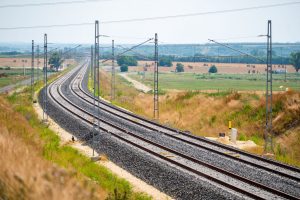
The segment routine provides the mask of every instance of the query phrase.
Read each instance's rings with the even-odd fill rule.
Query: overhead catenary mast
[[[272,27],[271,20],[268,21],[267,41],[267,70],[266,89],[266,115],[265,134],[265,139],[264,154],[269,153],[273,154],[274,152],[273,145],[273,141],[272,122]]]
[[[40,64],[39,58],[40,54],[39,49],[39,45],[37,45],[37,81],[39,81],[39,62]]]
[[[32,48],[31,63],[32,61],[31,66],[31,98],[33,101],[34,89],[34,40],[32,40]]]
[[[154,87],[153,91],[154,97],[154,111],[153,116],[155,120],[158,120],[159,118],[159,104],[158,87],[158,37],[156,32],[155,35],[155,43],[154,60]]]
[[[92,79],[93,77],[93,73],[94,75],[93,71],[94,69],[93,70],[94,66],[93,68],[94,61],[92,60],[94,60],[93,56],[94,52],[93,53],[94,49],[92,44],[91,49],[91,54],[90,69],[90,75]]]
[[[112,40],[112,67],[111,71],[112,69],[111,74],[111,100],[112,102],[115,98],[115,56],[114,49],[115,51],[114,44],[114,40]]]
[[[47,34],[44,34],[44,65],[43,69],[44,73],[44,85],[45,85],[44,89],[43,104],[43,120],[45,123],[48,119],[47,110],[47,52],[48,54],[47,49]]]
[[[96,117],[94,118],[94,122],[95,132],[96,130],[100,131],[100,90],[100,85],[99,66],[99,36],[100,38],[99,31],[99,22],[97,19],[95,22],[95,36],[94,53],[94,100],[96,97],[96,93],[97,95],[97,101],[98,103],[97,108],[96,108],[96,104],[95,100],[94,101],[94,107],[97,111],[97,120]],[[92,140],[93,146],[93,157],[95,152],[94,147],[94,130],[93,132],[93,142]],[[97,121],[97,124],[96,122]]]

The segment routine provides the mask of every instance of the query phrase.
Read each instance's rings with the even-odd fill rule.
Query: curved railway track
[[[99,129],[149,154],[155,157],[181,169],[212,182],[220,187],[224,187],[239,194],[255,199],[276,199],[280,198],[289,199],[299,199],[300,190],[296,195],[285,192],[245,177],[203,161],[179,151],[175,148],[168,147],[137,133],[108,120],[98,113],[91,111],[87,111],[86,106],[79,105],[73,102],[62,91],[62,85],[71,80],[69,86],[70,92],[83,102],[91,106],[94,100],[88,92],[83,89],[83,79],[86,75],[87,65],[83,65],[83,67],[74,69],[66,75],[49,85],[47,92],[50,97],[57,105],[70,113],[77,118],[81,119],[83,123],[90,126],[97,125],[93,123],[92,119],[96,118],[100,121],[100,125]],[[166,127],[123,110],[115,107],[103,101],[99,101],[101,112],[106,112],[130,123],[148,130],[154,131],[158,134],[162,134],[180,142],[210,151],[230,159],[241,162],[252,167],[255,167],[261,170],[268,170],[278,176],[282,176],[286,179],[289,179],[299,186],[299,169],[293,167],[269,160],[229,147],[201,138],[196,137],[174,129]],[[225,153],[224,148],[226,151],[237,152],[244,157],[237,158]],[[263,163],[258,164],[249,160],[256,159]]]
[[[158,133],[167,135],[167,136],[172,138],[195,146],[201,148],[205,149],[228,158],[242,162],[252,166],[266,170],[272,173],[280,175],[296,181],[300,181],[300,169],[292,166],[281,163],[252,154],[248,153],[248,152],[215,142],[201,137],[197,137],[175,129],[162,125],[150,120],[144,118],[135,114],[129,112],[123,109],[112,105],[104,101],[99,101],[102,110],[111,114],[117,114],[119,118],[129,121],[137,126],[141,126],[153,131],[157,131]],[[94,97],[88,92],[83,89],[83,77],[87,71],[85,69],[78,74],[77,78],[69,87],[72,92],[79,98],[91,105],[93,105]],[[236,153],[240,156],[233,155],[233,153]],[[219,149],[214,148],[219,146]],[[199,141],[201,142],[199,145]]]

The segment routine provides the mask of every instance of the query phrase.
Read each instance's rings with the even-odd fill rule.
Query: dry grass
[[[31,190],[26,192],[23,199],[106,199],[117,199],[117,197],[126,196],[125,200],[142,199],[148,200],[152,198],[144,193],[134,192],[132,186],[124,179],[118,177],[108,169],[94,162],[88,157],[85,156],[75,149],[67,145],[60,144],[59,136],[40,122],[32,105],[32,101],[30,95],[30,88],[28,87],[21,91],[16,92],[4,98],[0,97],[0,126],[8,132],[9,136],[13,135],[25,144],[17,146],[26,151],[31,156],[22,158],[22,152],[18,152],[12,161],[7,156],[0,159],[1,163],[5,161],[9,166],[20,165],[20,175],[26,177],[46,177],[45,181],[52,182],[47,185],[41,184],[36,185],[37,190],[45,191],[51,193],[45,198],[40,198],[38,191]],[[21,199],[9,191],[19,190],[16,188],[8,189],[11,180],[4,179],[0,188],[0,199],[8,197],[11,199]],[[59,75],[68,72],[64,71],[50,77],[49,82],[53,81]],[[41,80],[35,87],[37,91],[43,86]],[[4,149],[8,149],[12,151],[12,147],[5,143]],[[49,170],[45,176],[39,173]],[[55,182],[56,180],[63,181],[63,185]],[[26,188],[33,188],[33,183],[29,182],[30,185]],[[61,186],[59,190],[51,185],[56,185]],[[35,165],[43,167],[38,168],[31,167]],[[10,138],[13,145],[15,140]],[[27,184],[27,178],[23,183]],[[76,195],[79,191],[81,195]],[[2,179],[1,174],[0,172],[0,180]],[[38,159],[29,159],[35,157]],[[4,168],[3,170],[9,171]]]
[[[42,146],[37,144],[41,142],[36,131],[22,115],[14,111],[8,103],[1,97],[0,100],[0,161],[1,165],[0,172],[0,199],[105,199],[106,195],[106,192],[90,181],[84,178],[80,182],[78,180],[76,171],[66,170],[59,167],[44,159],[42,154],[43,154]]]

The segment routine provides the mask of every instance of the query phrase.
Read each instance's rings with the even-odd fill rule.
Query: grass
[[[255,74],[251,75],[245,74],[206,74],[184,73],[159,73],[159,87],[162,89],[189,90],[204,90],[225,91],[229,90],[246,91],[265,91],[265,85],[266,75],[262,74]],[[282,85],[284,89],[288,87],[289,88],[300,91],[300,74],[287,74],[287,82],[284,82],[284,74],[273,74],[273,91],[281,91],[280,85],[281,87]],[[141,79],[140,75],[134,74],[130,74],[130,77],[151,86],[153,85],[153,73],[146,73],[145,79]]]
[[[7,97],[7,99],[14,109],[16,111],[24,116],[27,121],[26,121],[38,136],[37,142],[35,144],[42,152],[42,156],[49,161],[69,170],[76,172],[76,177],[80,180],[87,176],[91,182],[95,182],[99,187],[106,191],[108,199],[117,199],[116,196],[120,197],[127,196],[123,199],[151,199],[149,196],[143,193],[133,192],[132,187],[125,179],[122,179],[113,174],[108,169],[93,162],[87,157],[78,152],[77,150],[69,146],[65,146],[60,145],[60,139],[55,133],[43,124],[41,123],[36,115],[30,99],[30,89],[26,88],[23,92],[19,94],[15,93]],[[31,137],[25,129],[23,135],[23,136],[27,141],[31,141]],[[42,87],[42,83],[38,83],[35,87],[37,91]],[[50,78],[50,82],[54,80],[57,75]]]
[[[30,78],[30,75],[31,71],[27,69],[26,70],[25,76],[23,76],[23,69],[17,68],[12,68],[8,70],[9,69],[2,68],[4,69],[0,69],[0,87],[3,87],[7,85],[14,84],[20,81]],[[39,70],[39,76],[41,77],[43,72],[41,71],[43,70]],[[35,68],[35,76],[37,76],[37,72]]]
[[[0,160],[1,164],[0,177],[0,199],[89,199],[103,199],[107,196],[107,192],[88,179],[83,177],[79,173],[64,169],[45,159],[45,152],[49,143],[43,139],[41,132],[43,130],[46,135],[51,133],[43,124],[39,123],[31,106],[28,95],[24,95],[24,92],[17,95],[16,94],[7,98],[0,96]]]

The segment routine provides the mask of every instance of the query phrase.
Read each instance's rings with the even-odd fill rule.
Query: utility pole
[[[272,27],[271,20],[268,20],[268,25],[267,44],[267,71],[266,90],[266,119],[265,136],[265,140],[264,153],[274,153],[273,146],[273,142],[272,123]]]
[[[159,118],[159,104],[158,87],[158,37],[156,32],[155,35],[155,44],[154,61],[154,91],[153,89],[154,97],[154,111],[153,115],[155,120],[158,120]]]
[[[94,75],[93,71],[93,67],[94,61],[93,62],[94,57],[93,59],[93,53],[94,49],[93,48],[93,44],[91,47],[91,58],[90,69],[91,73],[90,71],[91,75],[91,78],[93,78],[93,73]]]
[[[37,81],[39,81],[39,61],[40,63],[39,59],[39,55],[40,57],[39,52],[39,45],[37,45]]]
[[[47,34],[44,34],[44,69],[43,67],[44,75],[44,86],[45,84],[44,91],[44,96],[43,101],[44,99],[43,106],[43,120],[45,123],[48,119],[47,110]]]
[[[193,54],[194,52],[193,60],[194,64],[195,62],[195,51],[196,53],[195,47],[197,46],[193,45]]]
[[[283,57],[282,52],[282,48],[284,47],[280,47],[281,51],[281,66],[283,66],[283,58],[282,55]],[[284,80],[286,83],[287,79],[286,81],[287,76],[286,65],[284,65],[285,73],[285,80]]]
[[[218,62],[217,60],[218,64],[220,62],[219,57],[219,46],[218,49],[218,60],[217,58]]]
[[[32,51],[31,62],[32,60],[31,67],[31,98],[33,101],[34,89],[34,40],[32,40]]]
[[[100,133],[100,86],[99,67],[99,36],[100,38],[99,31],[99,22],[97,19],[95,22],[95,41],[94,48],[95,46],[94,61],[94,70],[95,68],[94,75],[94,99],[95,99],[96,95],[96,90],[97,92],[97,98],[98,102],[97,111],[97,118],[98,116],[97,122],[97,126],[96,123],[96,118],[93,119],[95,119],[94,123],[95,122],[94,126],[96,131],[98,129]],[[93,145],[93,157],[94,155],[94,130],[93,132],[93,136],[92,141]],[[96,104],[95,100],[94,101],[94,108],[96,108]]]
[[[111,100],[112,102],[115,98],[115,61],[114,46],[114,40],[112,40],[112,67],[111,71],[112,69],[111,80]]]
[[[25,65],[24,64],[25,60],[22,60],[23,66],[23,75],[25,78],[26,73],[25,75]]]

